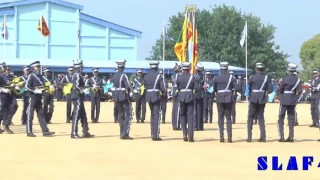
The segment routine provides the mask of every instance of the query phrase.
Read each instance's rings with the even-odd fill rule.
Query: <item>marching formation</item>
[[[236,122],[236,104],[241,86],[235,77],[227,62],[220,62],[220,74],[213,78],[210,71],[204,72],[204,67],[198,62],[195,67],[197,72],[190,74],[191,63],[186,62],[173,66],[174,73],[171,77],[172,86],[171,93],[168,89],[168,82],[165,78],[162,71],[159,71],[159,62],[150,62],[150,72],[142,78],[142,69],[137,70],[137,75],[132,81],[135,87],[131,88],[128,76],[124,73],[126,60],[118,61],[116,72],[107,83],[111,85],[112,97],[114,101],[114,121],[120,125],[120,139],[127,140],[133,140],[130,136],[131,124],[134,114],[130,98],[134,94],[136,103],[135,112],[137,123],[144,123],[146,114],[146,103],[148,103],[151,114],[150,122],[151,126],[151,140],[156,141],[161,141],[160,132],[160,122],[165,123],[166,105],[168,99],[172,98],[173,102],[172,111],[172,130],[182,130],[183,141],[194,142],[194,131],[204,130],[204,123],[212,123],[213,112],[212,108],[215,97],[218,111],[218,123],[220,138],[220,142],[225,142],[224,126],[226,122],[227,142],[232,143],[232,127]],[[18,107],[16,98],[18,94],[22,95],[23,104],[21,121],[26,127],[27,137],[36,137],[33,133],[33,124],[34,112],[36,111],[38,119],[44,137],[55,135],[48,128],[54,111],[53,94],[55,90],[54,81],[50,79],[50,67],[41,69],[40,61],[36,61],[31,64],[22,68],[23,76],[15,77],[10,74],[10,67],[4,62],[0,64],[0,124],[2,120],[3,130],[0,128],[0,134],[5,133],[11,134],[15,133],[10,129],[12,119]],[[72,123],[71,132],[71,138],[91,138],[95,136],[90,134],[85,106],[84,107],[85,94],[89,87],[91,90],[91,117],[92,123],[99,123],[100,102],[104,92],[101,88],[104,82],[98,75],[99,68],[94,68],[92,77],[85,81],[82,75],[83,65],[82,60],[75,60],[72,66],[68,67],[66,76],[61,80],[66,98],[66,123]],[[280,101],[278,121],[279,142],[294,142],[294,127],[297,122],[296,106],[302,91],[301,82],[297,75],[297,64],[289,63],[287,68],[288,74],[280,80]],[[248,78],[249,100],[247,127],[247,142],[252,142],[252,129],[255,118],[259,121],[260,133],[259,142],[266,142],[266,133],[264,111],[269,95],[273,90],[270,77],[264,73],[265,66],[261,63],[256,63],[256,73]],[[319,70],[313,69],[314,78],[311,83],[311,111],[313,123],[310,127],[319,127],[319,113],[320,89]],[[284,121],[286,112],[288,117],[289,135],[286,140],[284,136]],[[79,136],[78,127],[79,119],[82,126],[82,136]]]

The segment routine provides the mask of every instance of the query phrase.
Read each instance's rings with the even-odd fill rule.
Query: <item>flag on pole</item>
[[[188,18],[188,22],[187,37],[187,41],[186,48],[188,52],[187,53],[186,61],[188,62],[192,62],[193,56],[193,12],[189,12]]]
[[[2,38],[8,40],[8,34],[9,36],[6,23],[5,17],[4,15],[4,20],[2,24],[2,28],[1,33]]]
[[[50,36],[50,32],[46,22],[43,16],[41,16],[41,20],[40,18],[37,28],[37,30],[41,32],[43,36]],[[42,27],[41,25],[42,23]],[[42,33],[41,31],[42,29]]]
[[[243,44],[244,45],[247,34],[247,21],[246,21],[242,34],[241,35],[240,44],[243,48]]]
[[[185,62],[186,60],[186,49],[185,49],[187,42],[187,13],[189,12],[186,12],[185,18],[182,29],[174,47],[174,51],[176,55],[180,62]]]
[[[193,52],[192,67],[192,73],[194,74],[196,72],[195,67],[196,63],[197,65],[198,59],[198,32],[196,22],[196,13],[194,13],[193,21],[194,23],[194,37]]]

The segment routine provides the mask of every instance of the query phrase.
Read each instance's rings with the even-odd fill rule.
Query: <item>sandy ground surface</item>
[[[160,142],[153,142],[150,138],[150,127],[149,120],[144,124],[136,124],[134,119],[131,130],[131,136],[136,139],[132,141],[124,141],[119,139],[119,125],[113,123],[113,103],[102,103],[100,124],[93,124],[89,123],[90,131],[97,138],[76,140],[70,138],[71,125],[65,123],[65,103],[55,103],[55,110],[53,118],[53,124],[49,125],[51,130],[56,132],[56,137],[43,138],[36,118],[34,128],[37,138],[26,138],[25,127],[20,125],[21,109],[21,102],[19,102],[19,109],[14,118],[13,135],[4,134],[0,135],[1,151],[0,159],[1,175],[1,180],[21,179],[25,180],[52,179],[67,180],[71,179],[110,180],[160,180],[178,179],[189,180],[193,179],[203,180],[210,179],[227,180],[242,179],[246,180],[267,179],[277,180],[281,178],[303,180],[311,179],[318,180],[320,170],[316,166],[320,160],[320,143],[315,141],[320,137],[318,128],[308,128],[311,122],[309,104],[299,104],[297,109],[300,126],[295,128],[296,143],[279,143],[276,124],[279,104],[268,104],[265,113],[267,125],[267,143],[246,143],[247,132],[246,128],[247,104],[241,103],[237,105],[237,119],[238,123],[233,126],[233,137],[234,143],[220,143],[217,125],[216,107],[214,103],[214,124],[205,124],[205,131],[195,133],[195,143],[182,142],[182,132],[172,130],[170,119],[171,113],[171,103],[168,103],[167,124],[161,124],[161,136],[164,140]],[[289,156],[297,156],[300,170],[295,172],[285,171],[276,172],[269,170],[261,172],[257,170],[257,156],[279,156],[279,160],[284,163],[285,169]],[[302,171],[302,159],[303,155],[313,155],[315,162],[309,171]],[[259,139],[259,127],[255,124],[253,134],[254,139]],[[87,114],[90,120],[90,104],[86,103]],[[288,127],[285,125],[285,134],[288,134]],[[268,162],[270,170],[272,162]],[[146,116],[149,117],[149,109]]]

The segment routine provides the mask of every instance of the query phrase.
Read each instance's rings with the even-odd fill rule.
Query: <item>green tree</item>
[[[307,80],[312,78],[312,69],[315,68],[319,68],[320,66],[320,34],[317,34],[312,38],[304,42],[301,47],[299,56],[300,56],[302,66],[304,70],[303,73],[299,73],[301,74],[300,76],[303,81],[307,81]]]
[[[239,43],[245,22],[246,20],[248,23],[248,69],[254,69],[255,63],[262,62],[267,66],[266,71],[271,72],[275,72],[275,77],[280,77],[284,75],[287,63],[286,58],[289,56],[281,51],[279,46],[275,44],[274,39],[275,27],[269,24],[266,25],[261,22],[260,18],[256,17],[251,14],[245,14],[233,7],[223,5],[213,7],[209,10],[198,10],[196,15],[199,38],[199,61],[209,61],[218,62],[227,61],[234,66],[245,67],[245,47],[241,47]],[[167,33],[169,37],[178,38],[184,19],[184,13],[179,12],[168,19],[169,21]],[[156,41],[150,52],[150,57],[146,58],[148,60],[162,60],[162,35]],[[166,41],[165,58],[167,60],[178,60],[173,50],[176,39],[172,41]]]

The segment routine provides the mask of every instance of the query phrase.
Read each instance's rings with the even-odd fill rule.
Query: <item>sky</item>
[[[320,19],[319,9],[320,5],[320,0],[289,1],[275,0],[175,0],[161,0],[157,1],[143,0],[64,0],[72,3],[79,4],[83,6],[82,12],[105,20],[137,30],[142,32],[142,38],[138,40],[138,60],[144,59],[150,55],[150,51],[155,42],[160,36],[162,32],[163,21],[168,22],[169,17],[183,11],[186,4],[194,4],[200,9],[209,9],[211,6],[223,4],[234,6],[243,12],[252,14],[261,18],[262,22],[266,24],[268,23],[274,25],[277,29],[275,35],[275,40],[276,44],[280,45],[280,49],[291,56],[287,60],[298,64],[301,69],[299,54],[302,43],[311,38],[316,34],[320,32],[320,23],[316,22]]]

